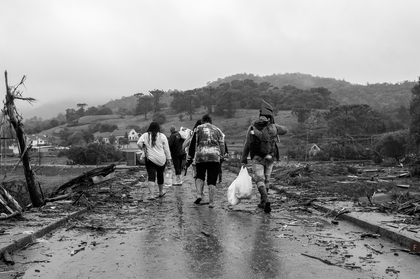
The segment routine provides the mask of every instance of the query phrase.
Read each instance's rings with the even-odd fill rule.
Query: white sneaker
[[[177,186],[183,185],[181,184],[183,183],[182,180],[180,176],[177,176],[175,180],[175,181],[174,185]]]

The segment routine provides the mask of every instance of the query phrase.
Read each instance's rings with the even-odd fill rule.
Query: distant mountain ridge
[[[368,85],[353,84],[344,80],[340,80],[309,75],[310,74],[294,73],[276,74],[265,76],[261,76],[243,73],[229,76],[224,78],[220,78],[203,86],[215,86],[235,80],[240,80],[251,79],[259,83],[264,82],[268,82],[274,86],[280,88],[287,85],[290,85],[303,90],[312,88],[323,87],[332,92],[331,96],[338,101],[341,105],[354,104],[367,104],[375,109],[390,109],[402,106],[408,107],[411,99],[411,90],[417,82],[415,81],[405,81],[394,84],[388,83],[366,84]],[[76,104],[81,100],[71,100],[67,99],[59,102],[47,103],[31,110],[26,110],[22,117],[29,118],[36,116],[45,119],[53,118],[60,113],[66,114],[66,109],[71,108],[77,109]],[[137,96],[123,96],[119,99],[114,99],[107,102],[103,105],[110,108],[115,112],[120,108],[134,109],[137,104]],[[169,98],[164,98],[169,106]],[[88,107],[97,105],[88,104]]]
[[[357,84],[353,84],[344,80],[339,80],[332,78],[315,77],[308,74],[296,73],[275,74],[268,76],[259,76],[245,73],[243,74],[238,74],[223,78],[213,82],[208,83],[208,85],[217,86],[223,83],[238,80],[252,79],[258,83],[264,82],[268,82],[275,87],[280,88],[287,85],[290,85],[303,90],[312,88],[323,87],[332,92],[331,97],[337,100],[341,105],[358,104],[367,104],[373,108],[378,110],[383,109],[397,108],[401,106],[408,107],[411,99],[411,90],[418,81],[405,81],[393,84],[389,83],[380,83],[363,85]]]

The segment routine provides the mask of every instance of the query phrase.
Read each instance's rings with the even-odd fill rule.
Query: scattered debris
[[[2,256],[3,262],[4,262],[9,265],[14,265],[15,263],[12,257],[8,251],[6,250],[4,250]]]
[[[381,236],[378,234],[368,233],[364,233],[359,237],[364,238],[366,237],[377,238]]]
[[[324,259],[314,256],[304,253],[301,253],[301,255],[311,258],[316,259],[328,265],[338,266],[337,265],[337,264],[331,262],[331,261]]]
[[[73,256],[81,251],[85,250],[85,247],[80,247],[82,248],[72,250],[71,252],[71,256]]]
[[[351,211],[347,209],[344,208],[342,209],[335,215],[334,220],[335,220],[340,216],[347,213],[351,213]]]
[[[79,192],[94,185],[93,177],[103,176],[104,177],[111,173],[115,171],[116,167],[115,164],[108,165],[108,166],[96,168],[88,171],[77,177],[72,179],[64,184],[60,186],[51,193],[50,198],[57,197],[59,195],[63,195],[67,192],[74,193]]]
[[[1,186],[0,187],[0,209],[2,209],[3,208],[2,212],[8,212],[13,215],[14,214],[16,214],[22,211],[22,209],[18,202],[8,193],[8,191]]]
[[[364,244],[364,246],[379,254],[383,254],[383,252],[374,248],[370,245],[368,244]]]

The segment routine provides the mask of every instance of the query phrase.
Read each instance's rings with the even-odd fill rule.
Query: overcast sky
[[[156,89],[167,90],[171,89],[186,90],[204,86],[209,82],[239,73],[249,73],[262,76],[298,72],[315,76],[336,78],[359,84],[383,82],[394,83],[407,80],[414,81],[420,76],[420,0],[397,0],[213,0],[204,1],[196,0],[39,0],[0,0],[0,64],[3,71],[8,70],[9,85],[17,84],[23,75],[27,76],[23,96],[36,98],[39,105],[50,100],[74,98],[91,106],[105,103],[110,100]]]

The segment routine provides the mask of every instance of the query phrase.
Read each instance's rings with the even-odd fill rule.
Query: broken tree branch
[[[301,253],[301,255],[311,258],[319,260],[324,263],[328,265],[339,266],[336,264],[331,262],[331,261],[324,259],[318,257],[303,253]]]
[[[116,168],[115,163],[107,166],[93,169],[88,171],[77,177],[71,180],[60,186],[51,193],[50,198],[54,198],[58,195],[63,195],[66,191],[76,192],[80,191],[93,185],[93,177],[98,176],[105,176],[115,171]]]

